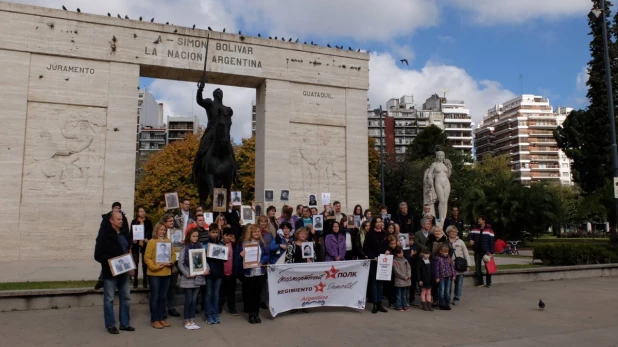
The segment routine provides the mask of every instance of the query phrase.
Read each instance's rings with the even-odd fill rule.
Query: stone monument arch
[[[289,204],[305,203],[310,192],[330,192],[333,200],[341,201],[344,209],[355,204],[368,205],[367,138],[366,118],[369,54],[217,32],[4,2],[0,2],[0,58],[5,72],[0,75],[2,108],[0,112],[0,184],[2,188],[0,217],[4,222],[0,252],[5,260],[91,259],[101,214],[109,211],[113,201],[121,201],[128,218],[132,217],[134,194],[138,88],[139,76],[195,82],[199,81],[206,58],[208,83],[255,88],[257,109],[256,142],[256,197],[262,197],[265,189],[276,191],[274,205],[280,207],[283,203],[277,199],[280,190],[289,190]],[[205,43],[210,36],[207,53]],[[22,242],[33,238],[38,242]]]

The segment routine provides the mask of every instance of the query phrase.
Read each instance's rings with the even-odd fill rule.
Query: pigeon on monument
[[[195,29],[196,25],[194,23],[192,29]]]
[[[169,25],[169,22],[167,22],[164,24]]]
[[[349,51],[353,51],[353,50],[350,46],[348,49]]]
[[[111,17],[111,14],[109,12],[107,13],[108,17]]]
[[[299,39],[296,39],[295,43],[299,43]]]
[[[330,48],[331,48],[330,44],[327,44],[327,47]]]
[[[285,38],[284,37],[280,38],[283,40],[281,41],[285,41]]]
[[[66,11],[68,9],[63,5],[62,4],[62,9]]]
[[[177,29],[174,29],[174,33],[177,33]]]
[[[276,35],[274,38],[276,41],[278,39]]]
[[[154,22],[154,18],[151,18],[150,22],[153,23]]]
[[[261,38],[261,34],[259,32],[257,36],[259,38]]]
[[[125,15],[125,19],[129,19],[128,15]]]
[[[540,299],[538,305],[539,309],[542,311],[544,310],[545,306],[546,306],[544,302]]]
[[[206,28],[210,31],[212,31],[212,28],[209,26]]]
[[[80,13],[81,13],[81,12],[80,8],[77,8],[77,12]]]
[[[224,34],[226,31],[226,29],[224,27],[222,31]]]
[[[142,21],[142,16],[140,16],[139,19],[139,21]]]
[[[119,14],[117,14],[117,17],[121,19],[122,19],[121,15]]]
[[[238,35],[242,35],[241,30],[240,32],[239,30]]]
[[[270,35],[269,38],[270,39],[272,40],[272,37]]]
[[[400,59],[400,62],[403,63],[404,63],[409,66],[408,60],[406,59]]]
[[[360,48],[356,51],[359,52],[360,52]]]
[[[289,38],[288,42],[292,42],[292,38]]]

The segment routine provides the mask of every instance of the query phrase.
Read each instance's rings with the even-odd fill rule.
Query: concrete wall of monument
[[[227,74],[246,78],[230,78],[220,83],[254,87],[263,79],[274,79],[305,83],[368,90],[368,54],[254,37],[245,37],[241,39],[240,35],[151,23],[9,3],[0,2],[0,48],[10,50],[106,61],[122,62],[141,65],[143,71],[152,71],[147,67],[156,67],[160,78],[195,80],[199,78],[204,65],[204,59],[208,59],[208,71],[216,74]],[[207,58],[204,48],[208,34],[211,38]],[[172,68],[168,72],[163,68]]]
[[[0,230],[0,252],[5,260],[91,259],[101,213],[108,211],[113,201],[123,201],[124,210],[133,210],[134,173],[135,157],[133,150],[135,143],[135,127],[137,95],[135,88],[139,75],[139,67],[135,65],[91,61],[10,51],[0,49],[0,62],[6,70],[0,76],[0,83],[5,87],[0,100],[5,106],[0,111],[3,126],[0,131],[0,186],[4,192],[0,197],[3,208],[0,213],[7,226]]]

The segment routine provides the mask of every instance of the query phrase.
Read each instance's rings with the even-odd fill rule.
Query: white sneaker
[[[193,326],[190,324],[186,324],[184,325],[185,329],[189,330],[193,330]]]
[[[200,326],[196,325],[198,324],[192,323],[192,325],[191,325],[193,330],[197,330],[200,329]]]

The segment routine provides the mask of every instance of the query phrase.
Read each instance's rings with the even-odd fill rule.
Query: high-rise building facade
[[[183,140],[187,134],[193,134],[197,133],[199,126],[198,120],[196,116],[190,117],[168,117],[167,136],[168,143]]]
[[[157,103],[153,95],[145,89],[138,90],[138,110],[136,144],[137,160],[144,159],[154,151],[162,150],[167,143],[167,137],[166,128],[163,122],[163,111],[164,107],[163,103]]]
[[[385,152],[400,156],[406,153],[407,148],[421,131],[430,125],[434,125],[444,130],[451,145],[467,154],[472,154],[472,124],[469,112],[463,101],[455,101],[433,95],[425,103],[422,110],[415,109],[413,95],[405,95],[398,99],[394,98],[387,101],[386,108],[383,112],[382,134],[380,131],[380,116],[368,106],[368,132],[370,136],[376,139],[376,149],[379,150],[381,137],[384,142]]]
[[[485,155],[490,154],[496,156],[505,155],[509,156],[509,163],[516,178],[525,184],[547,181],[553,181],[565,184],[572,184],[571,169],[571,163],[566,156],[558,147],[553,135],[553,130],[563,122],[572,109],[565,107],[559,107],[555,112],[546,97],[524,94],[501,104],[496,105],[490,108],[479,126],[474,132],[476,158],[481,161]]]

